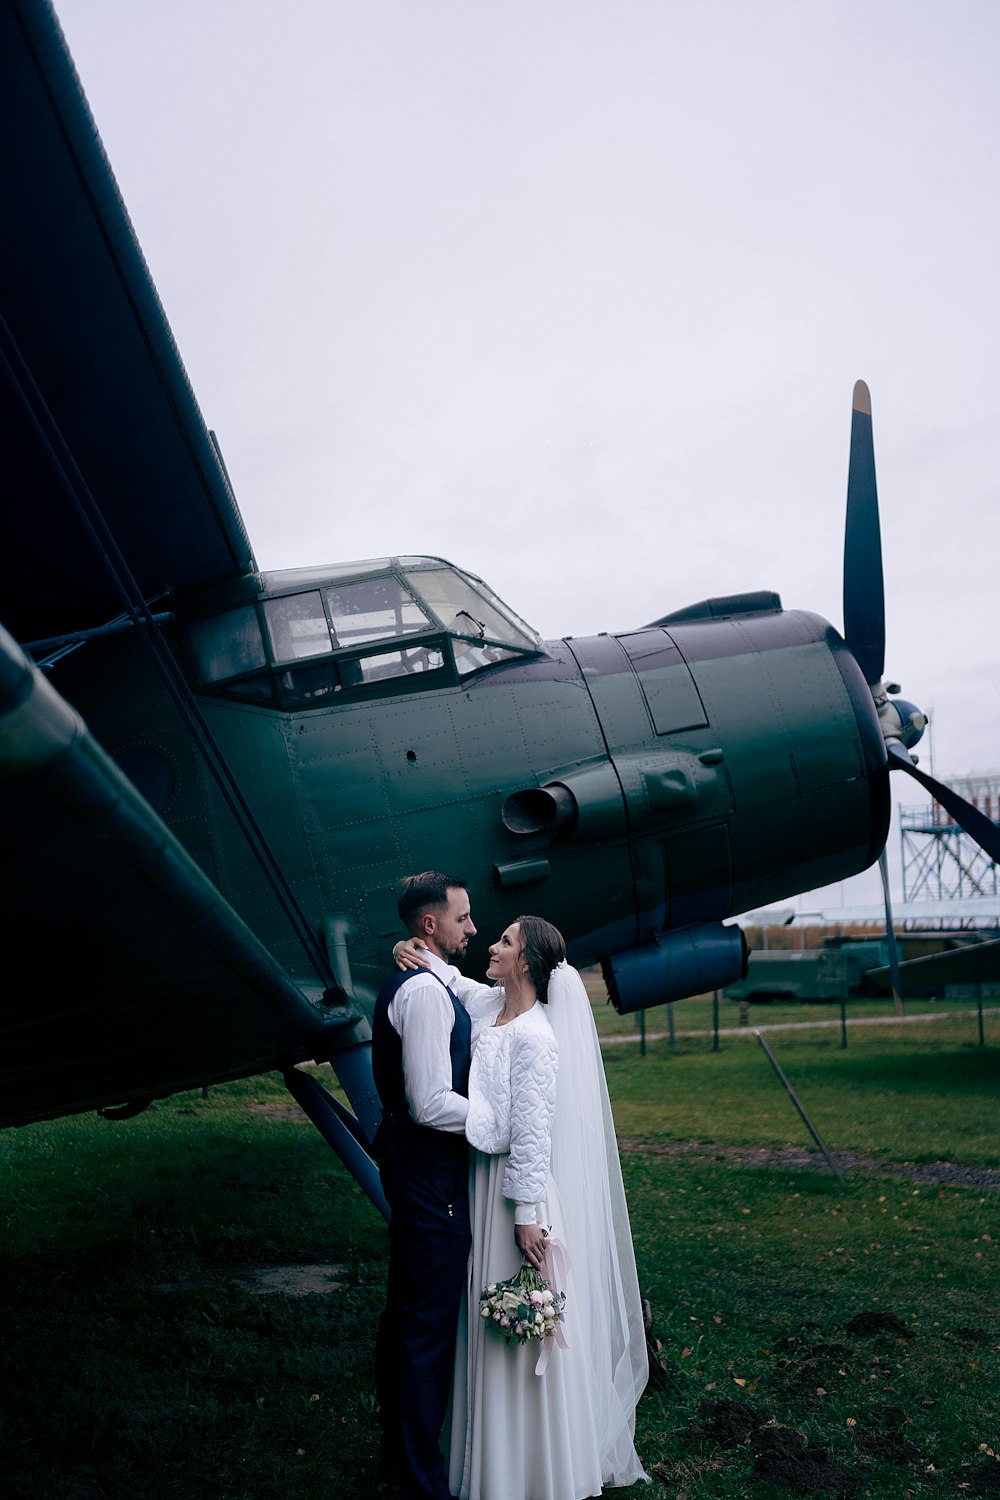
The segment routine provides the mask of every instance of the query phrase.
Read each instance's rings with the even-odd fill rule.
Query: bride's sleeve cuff
[[[516,1225],[545,1223],[545,1202],[540,1203],[515,1203],[514,1220]]]

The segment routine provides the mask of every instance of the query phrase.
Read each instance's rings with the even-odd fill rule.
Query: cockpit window
[[[417,603],[412,594],[393,576],[383,576],[330,587],[325,592],[332,625],[339,645],[345,647],[432,629],[433,623]]]
[[[333,647],[329,627],[319,591],[316,590],[265,601],[265,614],[275,660],[282,663],[332,652]]]
[[[316,700],[330,697],[341,690],[341,675],[336,663],[332,660],[307,664],[282,672],[280,679],[284,695],[291,700]]]
[[[444,664],[444,657],[441,650],[433,646],[402,649],[359,658],[352,665],[357,669],[361,682],[370,683],[412,674],[439,670]]]
[[[407,575],[408,580],[434,612],[442,625],[454,634],[503,642],[523,648],[535,648],[537,643],[509,617],[472,586],[470,582],[452,569],[443,567],[416,571]]]
[[[481,644],[466,640],[453,639],[453,651],[456,668],[461,677],[481,668],[520,656],[522,653],[488,643]]]
[[[386,696],[449,684],[507,660],[522,660],[540,650],[537,635],[480,581],[437,558],[405,557],[260,575],[258,599],[190,623],[189,639],[201,682],[232,698],[249,703],[317,707],[347,695]]]
[[[196,622],[191,626],[189,639],[201,679],[206,682],[218,682],[265,667],[266,661],[256,609],[250,604],[221,612]]]

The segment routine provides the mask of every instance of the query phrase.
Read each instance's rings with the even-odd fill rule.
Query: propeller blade
[[[914,764],[903,747],[895,742],[889,741],[887,747],[891,768],[903,770],[925,787],[951,816],[979,845],[994,862],[1000,864],[1000,829],[969,802],[944,784],[919,770]]]
[[[881,681],[884,664],[885,630],[884,593],[879,516],[872,430],[871,401],[867,385],[859,380],[854,387],[845,539],[843,596],[844,638],[870,686]]]
[[[886,920],[886,930],[892,991],[897,1014],[902,1015],[904,1011],[902,1000],[902,986],[899,961],[893,925],[887,853],[884,846],[878,861],[882,880]]]

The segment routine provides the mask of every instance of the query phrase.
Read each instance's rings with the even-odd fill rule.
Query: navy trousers
[[[471,1237],[468,1202],[468,1163],[463,1137],[442,1141],[441,1159],[427,1160],[411,1129],[387,1126],[380,1131],[378,1142],[381,1181],[391,1212],[386,1306],[379,1323],[376,1345],[376,1380],[383,1427],[383,1458],[394,1459],[405,1500],[447,1500],[450,1492],[439,1442],[452,1380],[458,1315],[465,1288]]]

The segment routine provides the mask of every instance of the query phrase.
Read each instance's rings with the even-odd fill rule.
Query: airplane
[[[957,937],[952,939],[953,945],[944,951],[913,958],[900,964],[897,975],[893,977],[885,966],[872,971],[870,976],[873,981],[882,984],[894,982],[900,995],[918,997],[944,992],[946,986],[995,984],[1000,967],[1000,939],[973,941],[961,945]]]
[[[8,975],[0,1023],[0,1124],[16,1125],[88,1109],[123,1118],[176,1091],[275,1069],[384,1212],[369,1146],[380,1115],[371,1077],[369,1015],[399,925],[394,906],[401,874],[441,865],[467,880],[479,930],[495,934],[525,909],[542,912],[566,933],[573,962],[601,965],[614,1003],[625,1012],[721,987],[746,969],[738,913],[845,879],[878,860],[888,835],[890,766],[917,777],[997,859],[1000,830],[917,768],[909,754],[925,719],[883,682],[884,604],[870,399],[861,381],[854,393],[844,572],[844,632],[764,590],[702,601],[621,633],[544,641],[478,577],[440,558],[399,556],[273,572],[258,569],[216,438],[203,421],[53,10],[46,0],[1,0],[3,190],[10,228],[0,247],[0,405],[7,495],[0,645],[0,852],[6,887],[0,927]],[[352,1109],[296,1064],[329,1060]]]

